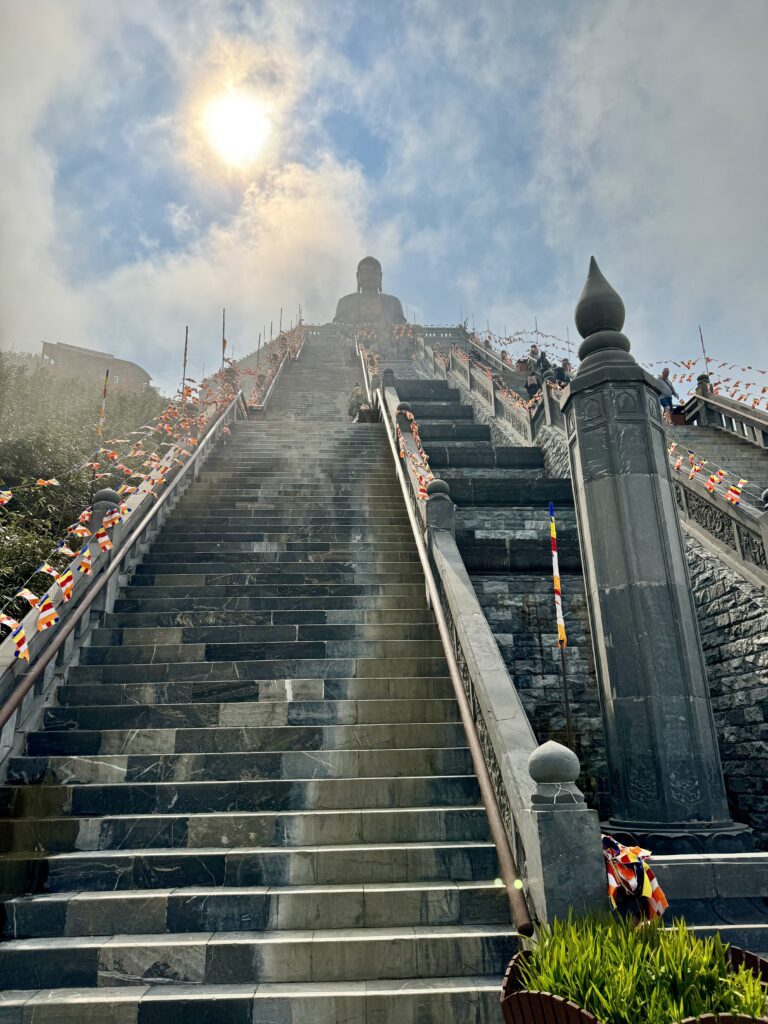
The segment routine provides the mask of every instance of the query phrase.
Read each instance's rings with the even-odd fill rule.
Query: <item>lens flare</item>
[[[203,130],[212,148],[225,163],[234,168],[243,169],[256,160],[264,147],[270,132],[271,125],[265,106],[254,94],[240,90],[232,90],[214,97],[204,107],[202,118]]]

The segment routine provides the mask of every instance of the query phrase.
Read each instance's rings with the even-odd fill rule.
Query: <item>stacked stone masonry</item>
[[[757,848],[768,849],[768,623],[765,594],[744,580],[700,544],[686,536],[685,549],[703,645],[723,767],[733,818],[752,827]],[[604,816],[611,812],[605,769],[605,744],[598,721],[599,704],[589,640],[582,578],[579,573],[564,579],[563,592],[567,618],[584,627],[586,640],[580,659],[575,659],[574,707],[583,774],[580,784]],[[535,630],[523,638],[516,632],[519,615],[504,588],[514,585],[495,576],[491,579],[473,578],[509,669],[517,668],[516,650],[536,648]],[[537,671],[523,673],[521,695],[539,738],[557,734],[562,727],[560,704],[552,705],[551,668],[545,655],[534,662]],[[462,401],[472,406],[475,419],[488,425],[495,444],[526,446],[526,442],[475,393],[470,393],[458,376],[450,376],[450,384],[460,390]],[[548,479],[570,478],[566,441],[560,429],[543,426],[536,438]],[[722,431],[674,428],[671,436],[690,446],[695,440],[704,451],[713,434],[720,445],[736,447],[735,438],[721,437]],[[756,448],[746,454],[753,479],[766,474],[768,458]],[[542,637],[541,651],[552,650],[555,635],[551,627]],[[560,539],[561,553],[568,550],[568,537]],[[581,674],[579,660],[589,668]],[[540,533],[543,545],[547,535]]]

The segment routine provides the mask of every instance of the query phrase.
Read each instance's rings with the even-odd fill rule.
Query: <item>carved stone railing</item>
[[[714,393],[706,375],[700,375],[696,392],[685,404],[684,411],[686,422],[702,426],[712,426],[721,428],[735,434],[740,439],[749,442],[764,450],[768,449],[768,414]]]
[[[740,506],[734,506],[724,500],[723,495],[727,487],[721,484],[713,494],[708,491],[698,476],[691,480],[687,472],[677,473],[672,469],[675,458],[670,458],[669,467],[682,526],[686,531],[714,551],[732,568],[751,582],[763,588],[768,587],[768,513],[758,507],[754,495],[744,495]],[[539,404],[529,409],[526,403],[506,397],[504,390],[469,362],[469,357],[459,358],[454,351],[447,353],[447,363],[443,364],[425,340],[417,335],[417,354],[437,376],[455,380],[481,401],[488,412],[514,431],[524,443],[535,444],[544,426],[554,427],[566,435],[561,405],[568,391],[545,383]],[[723,427],[762,448],[761,438],[768,436],[768,415],[744,408],[739,403],[708,394],[696,394],[686,406],[686,415],[690,422]],[[715,412],[741,425],[737,429],[721,420],[714,421]],[[490,353],[488,363],[498,357]]]
[[[768,588],[768,514],[745,504],[734,506],[723,499],[724,485],[720,485],[714,493],[710,493],[697,477],[691,480],[687,473],[677,473],[672,469],[671,476],[675,498],[682,525],[686,531],[712,549],[732,568],[759,587]]]
[[[554,783],[549,791],[533,780],[528,760],[543,748],[539,745],[466,570],[452,530],[453,506],[447,496],[448,486],[436,480],[426,501],[418,499],[418,480],[410,458],[401,460],[411,485],[406,497],[424,531],[452,646],[491,783],[517,865],[537,918],[545,922],[570,910],[598,909],[604,905],[604,872],[597,812],[588,809],[575,783],[579,771],[578,760],[571,752],[576,771],[543,780]],[[407,449],[417,452],[391,373],[384,371],[382,409],[388,432],[397,426]]]
[[[7,721],[0,728],[0,772],[9,753],[13,753],[23,738],[23,731],[35,721],[43,704],[50,700],[57,686],[66,679],[69,668],[77,662],[80,650],[89,644],[93,630],[103,624],[104,616],[111,611],[120,587],[125,585],[144,558],[174,507],[199,474],[205,462],[234,421],[252,418],[253,409],[248,407],[241,390],[223,412],[214,401],[207,406],[208,419],[190,459],[182,466],[178,466],[177,451],[172,447],[158,465],[158,473],[168,480],[160,496],[147,494],[129,499],[131,509],[111,531],[112,550],[104,552],[92,544],[92,573],[89,577],[77,571],[80,554],[65,568],[71,570],[75,581],[72,599],[63,603],[60,587],[51,586],[50,595],[60,619],[57,626],[43,632],[37,632],[38,610],[32,608],[21,620],[28,641],[30,664],[16,658],[13,638],[9,634],[0,645],[0,706],[4,709],[24,685],[26,674],[37,671],[46,658],[51,658],[32,687],[24,693]],[[98,523],[117,501],[105,499],[112,492],[102,491],[94,495],[93,522]],[[52,649],[63,631],[77,619],[75,626],[52,658]],[[104,587],[103,578],[119,555],[123,563]],[[261,405],[262,410],[273,397],[277,373]],[[285,353],[280,370],[298,357],[298,353]],[[81,611],[83,604],[93,600],[93,589],[98,586],[103,588],[87,610]],[[154,507],[158,512],[144,529],[141,524]]]

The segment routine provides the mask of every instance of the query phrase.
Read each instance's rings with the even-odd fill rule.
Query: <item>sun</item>
[[[212,148],[225,163],[236,169],[244,169],[259,156],[269,136],[271,125],[267,110],[258,97],[247,91],[233,89],[214,97],[205,105],[202,116],[203,130]]]

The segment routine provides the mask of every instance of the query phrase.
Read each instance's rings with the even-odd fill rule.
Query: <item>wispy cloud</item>
[[[768,7],[744,1],[723,7],[709,0],[543,4],[445,1],[242,4],[233,0],[199,0],[181,5],[142,0],[120,10],[88,0],[12,2],[1,5],[0,156],[5,171],[0,203],[0,345],[31,349],[42,338],[107,348],[143,363],[162,383],[172,383],[183,325],[189,322],[200,360],[214,354],[221,305],[227,305],[237,349],[252,348],[265,321],[301,304],[311,320],[329,319],[339,295],[351,290],[356,260],[371,251],[384,262],[385,285],[427,322],[455,322],[460,311],[498,330],[530,325],[535,314],[545,329],[563,333],[593,251],[627,302],[627,330],[641,356],[691,355],[700,320],[715,351],[737,346],[745,361],[760,364],[768,306],[763,280],[768,225],[763,180],[768,153],[767,78],[760,46],[768,28]],[[200,136],[197,121],[203,95],[232,83],[255,89],[270,108],[275,125],[262,161],[248,175],[224,171]]]

